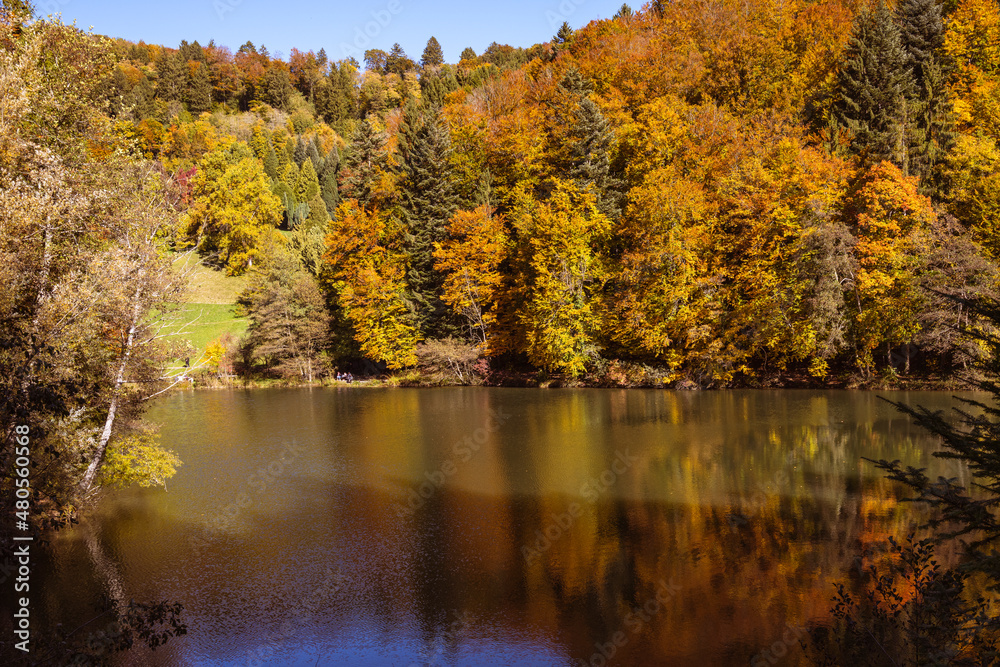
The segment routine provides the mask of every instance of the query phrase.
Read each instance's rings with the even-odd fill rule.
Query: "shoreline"
[[[431,376],[393,375],[360,379],[350,383],[323,378],[309,382],[275,379],[257,379],[222,381],[215,379],[194,378],[187,388],[203,390],[220,389],[315,388],[433,388],[473,386],[536,389],[658,389],[674,391],[721,391],[735,389],[750,389],[773,390],[778,389],[868,391],[975,391],[975,384],[956,378],[943,378],[931,375],[889,378],[879,377],[865,379],[857,375],[832,376],[821,381],[802,374],[777,375],[761,378],[743,378],[724,384],[701,384],[688,380],[657,384],[647,383],[617,382],[601,377],[574,378],[559,376],[549,376],[536,372],[498,372],[480,382],[461,382],[454,379]]]

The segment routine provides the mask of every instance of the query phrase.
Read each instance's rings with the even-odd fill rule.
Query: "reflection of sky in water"
[[[858,547],[906,530],[908,517],[895,506],[899,492],[859,457],[895,459],[960,475],[929,458],[932,440],[871,393],[785,391],[678,393],[661,391],[456,389],[181,392],[159,405],[151,417],[163,423],[163,442],[186,462],[167,490],[133,490],[108,500],[93,534],[78,528],[60,538],[58,562],[41,565],[47,594],[42,615],[77,624],[88,617],[93,591],[117,585],[133,598],[182,600],[190,633],[151,654],[138,652],[125,663],[177,665],[545,665],[614,664],[737,664],[780,639],[787,625],[824,621],[835,579],[843,578]],[[893,396],[939,408],[951,405],[944,393]],[[492,429],[490,411],[511,416]],[[796,664],[800,656],[792,650],[782,664]]]

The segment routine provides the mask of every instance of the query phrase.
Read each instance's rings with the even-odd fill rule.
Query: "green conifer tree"
[[[443,51],[437,39],[433,36],[429,38],[421,58],[421,66],[425,68],[442,65],[444,61]]]
[[[270,144],[269,137],[262,123],[257,122],[252,129],[249,146],[255,157],[263,162],[267,156]]]
[[[321,190],[321,196],[328,212],[336,209],[340,202],[340,198],[338,184],[339,163],[340,161],[339,152],[335,144],[324,160],[324,165],[322,170],[319,175]]]
[[[295,144],[293,155],[293,159],[296,165],[301,168],[308,155],[308,149],[307,144],[302,136],[299,136]]]
[[[947,77],[950,67],[942,48],[944,43],[944,30],[940,6],[933,0],[901,0],[896,9],[896,19],[899,27],[901,42],[914,83],[909,96],[908,123],[909,172],[921,177],[923,191],[935,191],[932,182],[935,169],[953,145],[955,135],[948,96]]]
[[[441,299],[444,277],[434,270],[434,255],[435,243],[442,243],[446,238],[448,221],[457,209],[458,197],[454,178],[449,160],[452,151],[449,131],[434,111],[421,112],[411,103],[406,109],[399,135],[401,209],[406,232],[407,280],[414,303],[417,321],[423,335],[432,339],[457,335],[461,330],[450,310]]]
[[[202,64],[190,68],[187,84],[185,100],[189,109],[194,115],[209,111],[212,107],[212,85],[207,65]]]
[[[439,107],[443,106],[447,95],[459,88],[459,84],[450,67],[444,66],[440,71],[433,75],[425,75],[420,78],[421,94],[421,101],[425,106],[434,107]]]
[[[386,167],[386,135],[377,131],[367,117],[359,125],[351,143],[351,149],[345,161],[342,188],[342,196],[355,199],[363,206],[368,206],[371,202],[374,183],[379,176],[379,171]]]
[[[325,227],[330,218],[327,208],[320,194],[319,193],[308,202],[309,209],[309,213],[303,224],[304,227],[308,229]]]
[[[296,193],[300,179],[299,180],[300,173],[294,162],[289,162],[285,167],[285,169],[280,178],[280,179],[289,189],[293,194]]]
[[[178,54],[163,50],[157,59],[156,64],[157,75],[156,90],[157,97],[166,101],[181,101],[186,84],[185,64],[180,61]]]
[[[269,140],[266,144],[266,153],[263,162],[265,172],[273,181],[278,179],[279,172],[279,160]]]
[[[307,148],[307,157],[312,163],[314,169],[317,174],[323,173],[323,160],[320,156],[320,152],[318,140],[318,136],[314,136]]]
[[[405,53],[401,46],[397,43],[395,43],[386,58],[385,65],[385,73],[394,73],[401,77],[408,71],[417,69],[416,65]]]
[[[296,198],[302,202],[310,202],[320,194],[320,188],[317,175],[315,171],[311,160],[307,159],[303,161],[295,190]]]
[[[907,172],[907,149],[905,135],[907,108],[906,101],[912,87],[912,76],[907,66],[907,56],[901,44],[899,31],[894,22],[892,14],[881,1],[874,9],[862,9],[855,18],[851,37],[845,50],[839,71],[835,113],[838,121],[853,133],[852,147],[863,165],[869,165],[887,159]]]
[[[575,140],[571,148],[571,166],[569,174],[582,189],[590,189],[595,192],[600,210],[611,219],[617,219],[621,213],[621,205],[623,181],[611,175],[611,169],[609,153],[613,137],[611,129],[599,108],[589,97],[584,97],[575,113],[576,122],[571,133]]]
[[[289,161],[285,148],[285,144],[282,131],[276,131],[272,136],[272,148],[275,153],[278,167],[277,172],[280,178],[284,173]]]

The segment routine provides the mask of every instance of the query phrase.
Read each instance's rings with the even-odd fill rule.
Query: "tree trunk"
[[[115,382],[112,392],[112,397],[107,416],[97,449],[80,485],[81,492],[85,493],[90,490],[104,456],[112,431],[121,395],[121,387],[124,382],[126,370],[132,353],[139,324],[141,312],[140,298],[142,293],[142,282],[145,271],[140,269],[139,276],[140,284],[135,293],[132,316],[122,357],[115,376]]]

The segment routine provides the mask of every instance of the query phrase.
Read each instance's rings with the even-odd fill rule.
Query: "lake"
[[[956,404],[950,394],[929,392],[570,390],[480,388],[392,389],[341,388],[177,392],[154,406],[149,419],[162,425],[162,442],[185,462],[165,489],[136,489],[111,493],[93,519],[53,538],[52,555],[35,566],[43,592],[34,601],[39,619],[73,628],[94,617],[99,594],[141,600],[168,599],[183,602],[189,633],[152,653],[137,651],[121,664],[184,665],[748,665],[766,649],[778,665],[800,665],[799,628],[827,621],[834,582],[850,579],[860,550],[908,531],[914,509],[899,501],[902,490],[861,457],[893,459],[964,479],[969,474],[957,464],[931,458],[937,442],[878,397],[946,409]],[[102,629],[100,618],[78,632]]]

